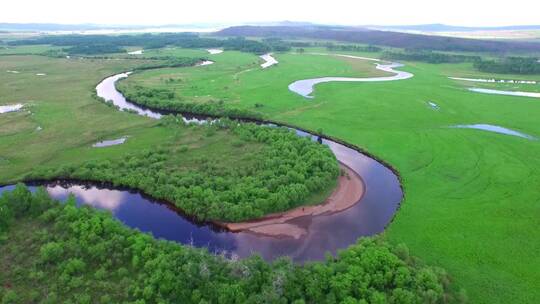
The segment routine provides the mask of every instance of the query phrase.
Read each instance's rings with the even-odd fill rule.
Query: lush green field
[[[47,51],[59,49],[61,49],[62,48],[46,45],[35,45],[13,46],[1,46],[0,44],[0,55],[18,55],[25,54],[23,55],[34,54],[41,54]]]
[[[257,257],[236,261],[209,254],[205,251],[158,240],[125,227],[106,213],[86,208],[75,208],[73,202],[63,205],[51,202],[43,191],[32,197],[25,188],[19,188],[12,194],[5,194],[0,199],[0,296],[5,303],[62,302],[92,303],[131,302],[189,303],[260,303],[264,301],[276,303],[334,303],[339,300],[353,303],[358,299],[381,303],[385,301],[420,302],[458,299],[444,270],[430,267],[410,256],[406,247],[389,245],[381,240],[364,240],[342,253],[338,259],[304,265],[293,265],[289,260],[269,264]],[[177,171],[209,165],[218,170],[228,167],[251,170],[253,161],[260,163],[266,144],[250,142],[211,127],[187,127],[172,121],[156,121],[116,110],[92,97],[95,85],[102,77],[146,63],[133,60],[71,60],[32,56],[11,56],[0,58],[0,70],[17,70],[18,74],[0,73],[0,104],[25,103],[25,112],[1,114],[2,132],[0,139],[0,184],[13,182],[43,168],[74,168],[84,170],[87,163],[121,163],[116,169],[129,172],[128,167],[139,160],[133,158],[133,154],[152,148],[174,147],[165,164]],[[129,135],[126,144],[105,148],[90,148],[98,140],[117,138]],[[303,165],[288,154],[295,152],[283,145],[285,159]],[[110,168],[101,167],[99,174],[110,174]],[[155,155],[147,155],[149,160],[155,159]],[[159,154],[157,162],[164,161]],[[304,151],[308,156],[314,151]]]
[[[403,177],[405,197],[400,210],[385,234],[390,241],[406,243],[414,254],[433,264],[446,268],[459,286],[466,288],[472,303],[532,303],[540,301],[540,294],[536,286],[540,279],[539,237],[540,169],[540,142],[482,131],[447,128],[454,124],[485,123],[498,125],[540,137],[540,101],[534,98],[499,96],[468,92],[466,88],[477,84],[449,80],[447,76],[540,80],[530,76],[490,75],[475,72],[469,64],[441,65],[410,63],[403,69],[416,74],[413,79],[380,83],[329,83],[316,86],[315,99],[309,100],[288,91],[287,86],[294,80],[325,76],[358,76],[381,75],[371,64],[330,57],[296,53],[276,54],[279,64],[266,70],[259,69],[260,60],[255,55],[235,52],[209,55],[203,50],[161,50],[175,56],[205,56],[217,62],[207,67],[152,70],[133,75],[121,84],[124,91],[135,85],[171,89],[185,101],[202,102],[212,99],[221,100],[228,106],[256,111],[268,118],[293,124],[312,130],[323,129],[325,133],[365,148],[393,165]],[[29,111],[0,115],[0,183],[16,181],[35,168],[43,166],[78,165],[85,160],[120,159],[128,152],[159,145],[174,138],[175,133],[151,120],[113,110],[91,97],[95,84],[105,76],[143,64],[143,60],[72,60],[25,56],[2,56],[0,60],[0,104],[25,103]],[[105,149],[92,149],[90,144],[103,139],[114,139],[125,135],[130,136],[126,144]],[[497,84],[488,84],[494,88],[538,91],[538,85],[519,85],[515,88]],[[440,110],[429,108],[428,101],[438,103]],[[5,70],[18,70],[19,74],[6,73]],[[35,73],[47,73],[40,77]]]
[[[269,115],[274,115],[289,110],[297,111],[299,105],[304,106],[310,106],[314,103],[306,103],[303,97],[297,95],[287,90],[287,86],[294,80],[331,75],[342,76],[381,76],[387,74],[375,69],[374,63],[364,62],[351,64],[350,58],[335,58],[327,56],[300,54],[278,54],[279,65],[265,70],[261,69],[259,65],[262,60],[251,54],[230,51],[210,57],[216,63],[208,66],[183,69],[166,69],[146,71],[132,76],[127,80],[120,82],[119,89],[128,93],[131,86],[140,86],[167,90],[172,91],[184,101],[191,102],[205,102],[213,100],[221,100],[230,107],[245,109]]]
[[[58,59],[24,56],[0,60],[0,69],[15,70],[20,73],[0,73],[2,104],[24,103],[27,111],[3,114],[0,118],[1,133],[0,152],[0,185],[25,178],[37,179],[71,178],[109,182],[142,190],[156,197],[175,203],[186,212],[202,220],[216,220],[237,221],[256,218],[268,213],[288,210],[299,205],[321,203],[335,186],[339,171],[335,158],[328,148],[280,129],[252,126],[245,129],[234,126],[184,126],[177,122],[167,124],[116,110],[92,97],[95,85],[100,79],[117,71],[130,69],[145,62],[136,60],[120,60]],[[104,139],[115,139],[128,136],[126,144],[105,148],[93,148],[91,144]],[[308,163],[315,163],[321,166],[303,166]],[[37,77],[37,72],[47,74]],[[229,207],[219,212],[224,205]]]
[[[483,75],[474,71],[471,64],[437,65],[410,63],[403,69],[415,74],[414,79],[376,83],[330,83],[317,85],[314,100],[305,99],[287,90],[288,84],[297,79],[326,76],[363,76],[373,73],[372,69],[360,72],[341,59],[303,54],[276,54],[280,65],[264,70],[252,63],[255,58],[245,54],[226,52],[215,57],[216,63],[201,70],[185,69],[169,69],[149,71],[135,75],[122,83],[122,88],[128,90],[131,85],[171,88],[182,97],[196,101],[215,98],[224,100],[231,106],[256,110],[268,118],[315,130],[322,128],[325,133],[364,148],[392,164],[401,174],[405,191],[402,207],[385,233],[389,240],[408,243],[412,252],[432,263],[445,267],[461,286],[466,288],[473,303],[539,303],[540,259],[540,233],[537,228],[540,223],[540,141],[474,130],[447,128],[456,124],[484,123],[498,125],[540,137],[540,100],[534,98],[498,96],[468,92],[466,84],[451,80],[446,77],[490,76],[503,79],[532,79],[505,75]],[[427,101],[438,103],[440,110],[431,109]],[[170,83],[166,79],[180,79]],[[264,105],[255,109],[255,103]]]
[[[9,56],[0,58],[0,104],[24,103],[27,111],[16,113],[1,114],[0,119],[3,128],[0,143],[0,154],[3,160],[0,164],[1,183],[12,182],[19,179],[26,173],[42,164],[51,164],[79,163],[86,158],[94,158],[120,156],[126,151],[151,146],[163,141],[172,135],[166,128],[154,128],[156,122],[113,110],[92,97],[95,86],[100,79],[112,74],[143,63],[134,61],[102,61],[55,59],[34,56]],[[92,149],[91,145],[99,140],[117,138],[125,135],[132,136],[126,144],[108,149]],[[17,70],[19,74],[6,73],[5,70]],[[46,73],[46,76],[36,76],[35,73]],[[39,126],[42,130],[36,131]]]

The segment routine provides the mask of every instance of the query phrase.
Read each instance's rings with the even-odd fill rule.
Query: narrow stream
[[[355,77],[325,77],[299,80],[292,83],[288,86],[289,90],[306,98],[315,98],[311,94],[313,93],[315,85],[322,83],[333,82],[372,82],[391,81],[408,79],[414,76],[412,73],[402,71],[394,70],[396,68],[402,67],[402,64],[398,63],[381,64],[377,63],[375,69],[396,74],[392,76],[376,77],[353,78]],[[370,59],[368,58],[358,57],[354,56],[338,55],[342,57],[348,57],[362,59]]]

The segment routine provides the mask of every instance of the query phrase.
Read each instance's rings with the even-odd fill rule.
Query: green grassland
[[[288,91],[287,86],[294,80],[325,76],[356,76],[381,75],[371,63],[355,63],[341,58],[294,53],[276,54],[279,64],[266,70],[259,69],[260,59],[254,55],[235,52],[209,55],[203,50],[161,49],[175,56],[205,56],[217,62],[207,67],[152,70],[135,74],[120,84],[127,91],[133,86],[169,88],[186,101],[223,100],[228,106],[254,110],[271,119],[297,125],[312,130],[323,129],[325,133],[364,148],[392,164],[401,174],[406,197],[395,219],[384,234],[390,241],[406,243],[414,254],[433,264],[446,268],[459,286],[466,288],[472,303],[532,303],[540,301],[540,294],[535,284],[540,281],[539,233],[540,173],[540,142],[475,130],[446,128],[454,124],[485,123],[499,125],[540,137],[540,101],[534,98],[498,96],[468,92],[467,87],[477,85],[451,80],[447,76],[539,80],[531,77],[506,75],[484,75],[475,71],[470,64],[438,65],[410,62],[402,69],[416,74],[413,79],[380,83],[329,83],[316,86],[315,99],[309,100]],[[0,56],[0,104],[25,103],[28,111],[0,115],[0,183],[17,181],[34,168],[66,164],[77,165],[84,160],[119,159],[127,152],[159,145],[175,137],[175,133],[152,120],[113,110],[92,98],[95,85],[102,77],[143,64],[145,60],[122,60],[56,59],[34,56]],[[112,139],[130,135],[126,144],[104,149],[92,149],[90,144],[103,139]],[[441,108],[436,111],[427,105],[428,100],[437,103]],[[534,85],[520,85],[521,90],[533,91]],[[5,70],[18,70],[19,74],[6,73]],[[47,73],[40,78],[35,73]],[[306,53],[321,50],[307,49]],[[141,57],[153,55],[150,51]]]
[[[258,65],[263,61],[254,55],[232,51],[228,51],[221,54],[210,57],[216,63],[208,66],[179,69],[169,69],[153,70],[134,75],[127,80],[120,82],[119,89],[128,92],[131,86],[142,85],[141,80],[147,87],[171,90],[184,101],[191,102],[203,102],[211,100],[223,100],[228,106],[255,111],[260,111],[255,105],[263,105],[264,110],[260,113],[273,114],[290,109],[297,109],[299,105],[307,106],[302,97],[294,94],[286,89],[288,85],[294,80],[331,75],[342,76],[381,76],[386,74],[376,69],[372,62],[351,65],[349,58],[344,58],[303,54],[276,54],[280,62],[278,66],[263,70]],[[286,88],[278,91],[276,88]]]
[[[149,119],[144,119],[113,110],[92,97],[95,86],[100,79],[113,73],[128,69],[142,63],[133,61],[111,61],[54,59],[38,56],[0,57],[0,104],[24,103],[26,112],[2,114],[0,120],[3,127],[0,143],[0,153],[4,160],[0,165],[1,183],[12,182],[19,179],[33,168],[43,164],[52,164],[80,162],[91,154],[115,154],[119,156],[128,149],[135,149],[156,144],[170,136],[167,130],[162,128],[153,128],[155,122]],[[125,135],[133,135],[125,145],[108,149],[90,149],[91,144],[102,139],[118,138]],[[19,74],[6,73],[5,70],[17,70]],[[46,76],[36,76],[35,73],[46,73]],[[39,126],[42,130],[36,131]]]
[[[92,97],[95,86],[99,80],[114,73],[130,69],[144,63],[144,61],[93,60],[83,59],[71,60],[33,56],[5,57],[0,59],[0,70],[18,70],[20,74],[0,73],[0,104],[25,103],[25,111],[3,114],[0,118],[0,149],[3,161],[0,165],[1,183],[13,182],[19,179],[33,168],[44,164],[49,166],[80,163],[85,160],[120,157],[128,151],[134,151],[166,143],[175,137],[180,137],[179,144],[195,148],[207,146],[222,156],[222,163],[226,165],[230,161],[236,164],[238,153],[231,149],[230,138],[225,138],[219,134],[211,138],[205,138],[202,130],[183,128],[181,132],[158,126],[154,120],[115,110]],[[101,140],[118,138],[124,136],[130,136],[125,144],[102,149],[91,148],[92,144]],[[36,76],[35,73],[46,73],[46,76]],[[193,150],[201,153],[205,149]],[[203,137],[204,141],[196,141]],[[233,156],[230,160],[227,155]],[[184,155],[190,156],[191,152]]]
[[[325,76],[365,76],[379,73],[371,68],[360,71],[342,59],[330,57],[291,53],[274,55],[280,63],[264,71],[257,66],[255,56],[232,52],[215,55],[216,64],[200,69],[168,69],[148,71],[134,75],[121,83],[124,90],[134,86],[170,88],[185,100],[222,99],[230,106],[255,110],[270,119],[300,126],[312,130],[323,129],[324,133],[362,147],[393,165],[402,175],[405,197],[402,206],[385,234],[390,241],[407,243],[413,253],[432,263],[446,268],[460,286],[466,288],[472,303],[534,303],[540,301],[540,293],[536,285],[540,280],[540,233],[537,228],[540,223],[540,141],[520,138],[476,130],[447,128],[456,124],[484,123],[498,125],[540,137],[540,100],[532,98],[488,95],[466,91],[470,85],[451,80],[446,77],[490,76],[503,79],[532,79],[508,75],[483,75],[474,71],[471,64],[438,65],[410,62],[402,69],[415,74],[413,79],[375,83],[328,83],[317,85],[314,99],[309,100],[288,91],[287,86],[294,80]],[[440,110],[429,108],[427,101],[438,103]],[[256,103],[264,105],[254,109]]]
[[[144,298],[149,302],[210,302],[244,302],[259,303],[263,301],[286,302],[318,302],[354,301],[355,297],[378,301],[402,299],[417,302],[430,300],[439,301],[452,295],[444,271],[426,266],[408,255],[406,247],[394,247],[377,240],[365,240],[341,254],[339,259],[300,266],[283,260],[270,265],[256,257],[234,262],[193,248],[155,239],[123,226],[108,214],[87,208],[75,208],[74,203],[51,206],[42,191],[33,199],[23,188],[12,195],[4,194],[0,202],[0,244],[3,255],[0,261],[0,295],[4,302],[90,302],[133,301]],[[94,87],[99,80],[111,74],[132,69],[147,62],[135,60],[56,59],[38,56],[6,56],[0,58],[0,70],[17,70],[18,74],[0,72],[0,104],[25,103],[25,111],[0,115],[0,184],[18,181],[29,173],[43,168],[71,166],[77,168],[86,163],[107,160],[120,162],[131,153],[168,144],[178,148],[183,155],[173,154],[166,165],[189,169],[183,164],[196,163],[203,158],[218,160],[222,166],[244,164],[246,168],[264,148],[261,144],[245,143],[237,145],[238,140],[218,129],[209,137],[207,128],[165,125],[163,121],[157,121],[113,109],[93,97]],[[106,148],[91,148],[92,143],[105,139],[114,139],[122,136],[130,136],[125,144]],[[363,284],[361,294],[349,278]],[[359,272],[373,273],[375,280],[368,276],[355,276]],[[285,278],[286,287],[279,284]],[[326,193],[315,194],[322,198]]]
[[[31,54],[36,55],[41,54],[47,51],[56,50],[62,49],[59,47],[47,45],[34,45],[12,46],[1,46],[0,44],[0,55],[27,55]]]

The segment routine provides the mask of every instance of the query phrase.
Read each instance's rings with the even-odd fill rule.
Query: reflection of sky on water
[[[96,90],[97,96],[101,97],[107,101],[111,101],[122,110],[129,110],[134,111],[140,115],[149,117],[154,118],[160,118],[161,115],[150,110],[144,109],[129,102],[125,98],[120,92],[116,90],[115,83],[119,80],[128,77],[130,73],[122,73],[106,78],[96,86]]]
[[[451,128],[465,128],[474,129],[491,132],[496,133],[513,136],[519,137],[531,140],[537,139],[533,136],[513,130],[499,126],[487,124],[472,124],[470,125],[459,125],[451,126]]]
[[[519,96],[523,97],[527,97],[540,98],[540,93],[536,92],[511,91],[499,90],[492,89],[476,88],[469,88],[470,91],[481,93],[491,94],[498,95]]]
[[[314,98],[311,94],[313,93],[315,85],[322,83],[333,82],[372,82],[391,81],[408,79],[414,76],[414,75],[408,72],[393,70],[404,65],[397,63],[391,63],[389,64],[377,64],[375,69],[396,74],[392,76],[372,77],[357,78],[353,77],[325,77],[299,80],[295,81],[288,86],[289,90],[306,98]],[[353,56],[344,56],[347,57],[355,57]],[[360,56],[355,58],[361,58]],[[337,55],[340,56],[344,55]]]
[[[11,112],[18,111],[23,108],[24,105],[22,104],[15,104],[13,105],[0,105],[0,114],[7,113]]]
[[[117,145],[123,144],[127,139],[127,137],[120,137],[122,138],[111,140],[106,140],[98,142],[92,145],[92,147],[99,148],[103,147],[107,147]]]
[[[122,204],[126,203],[126,194],[122,191],[103,189],[98,189],[94,187],[89,188],[82,186],[72,186],[67,190],[61,186],[58,185],[46,188],[50,196],[59,200],[66,200],[70,193],[74,195],[79,203],[89,205],[99,209],[105,209],[110,211],[114,214]]]

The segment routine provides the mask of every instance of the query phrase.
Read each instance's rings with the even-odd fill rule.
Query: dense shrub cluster
[[[327,50],[332,51],[340,51],[361,52],[379,52],[383,49],[381,48],[376,46],[368,45],[369,46],[349,45],[336,44],[329,42],[324,44]]]
[[[274,37],[270,37],[272,38],[264,38],[263,41],[266,44],[270,47],[272,51],[281,52],[283,52],[290,51],[292,46],[293,46],[291,42],[285,41],[280,38]]]
[[[272,50],[271,46],[265,43],[253,40],[249,40],[242,37],[237,37],[235,38],[231,38],[221,41],[221,45],[218,47],[223,47],[227,50],[234,50],[253,53],[260,54],[266,53]],[[215,40],[218,41],[220,40]]]
[[[513,74],[540,74],[540,63],[537,58],[531,57],[510,57],[497,61],[493,60],[482,60],[475,63],[474,66],[476,68],[480,71],[490,73]]]
[[[123,46],[142,46],[146,48],[158,48],[181,43],[189,47],[211,47],[215,45],[214,39],[207,39],[201,38],[197,35],[188,33],[174,33],[152,34],[151,33],[138,35],[55,35],[43,36],[35,38],[16,40],[9,43],[12,45],[51,44],[57,46],[76,46],[98,44],[113,44]]]
[[[480,60],[480,56],[461,55],[455,54],[450,54],[430,51],[412,50],[406,50],[405,52],[385,51],[382,56],[383,59],[394,60],[417,61],[437,64],[442,63],[454,63],[471,62],[475,62]]]
[[[264,127],[253,124],[239,124],[235,121],[221,120],[200,128],[207,128],[206,135],[221,129],[230,133],[231,138],[246,142],[263,143],[264,149],[254,157],[258,159],[248,168],[237,166],[217,166],[218,158],[213,160],[201,159],[196,169],[177,170],[180,164],[171,161],[176,154],[181,153],[175,145],[134,153],[118,161],[89,161],[80,166],[68,166],[34,171],[27,179],[47,179],[60,178],[111,182],[115,184],[142,190],[149,195],[172,202],[188,214],[202,220],[240,221],[260,217],[269,213],[287,210],[305,203],[312,194],[331,187],[339,175],[339,168],[335,157],[329,148],[297,135],[292,131],[285,128]]]
[[[124,85],[121,80],[116,88],[131,102],[145,107],[176,112],[216,116],[217,117],[244,118],[262,118],[261,114],[248,109],[241,109],[228,106],[221,100],[212,100],[205,102],[192,102],[183,100],[181,96],[177,96],[174,91],[163,88],[147,88],[138,85],[132,86]]]
[[[95,43],[97,44],[78,45],[63,49],[64,52],[71,54],[91,55],[100,54],[114,53],[125,52],[123,48],[117,45],[113,44],[99,44]]]
[[[457,300],[449,291],[448,277],[443,270],[425,266],[409,255],[405,246],[394,247],[378,239],[364,239],[340,253],[336,259],[330,257],[324,262],[296,265],[284,258],[269,264],[256,256],[242,260],[234,260],[210,254],[204,250],[155,239],[148,235],[129,229],[112,218],[110,214],[87,207],[77,208],[72,196],[64,205],[51,200],[42,188],[34,194],[20,184],[14,191],[4,193],[0,198],[0,231],[5,237],[0,244],[0,297],[4,303],[258,303],[444,303]]]
[[[202,61],[206,59],[204,58],[181,57],[165,56],[161,56],[157,57],[152,57],[148,59],[152,60],[156,60],[156,62],[148,63],[140,66],[135,69],[140,70],[146,70],[151,69],[171,67],[171,68],[178,67],[184,67],[193,66]]]
[[[287,44],[288,44],[292,47],[302,48],[309,47],[316,45],[318,44],[314,43],[313,43],[305,41],[287,40]]]

